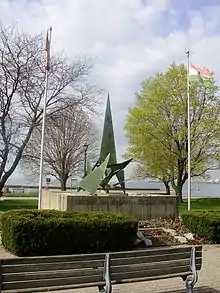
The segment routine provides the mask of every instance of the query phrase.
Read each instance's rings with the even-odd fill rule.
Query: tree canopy
[[[182,200],[182,187],[188,177],[187,168],[188,143],[187,130],[187,71],[184,65],[180,65],[172,64],[165,73],[158,73],[153,77],[142,82],[142,88],[140,92],[135,94],[135,106],[129,110],[125,127],[126,134],[129,146],[127,150],[128,154],[136,158],[141,164],[146,177],[155,177],[164,182],[169,181],[177,194]],[[218,94],[218,88],[213,80],[209,88],[200,83],[193,83],[190,87],[190,96],[191,104],[190,115],[191,137],[191,176],[204,176],[206,172],[216,166],[215,157],[219,153],[220,141],[220,100]]]

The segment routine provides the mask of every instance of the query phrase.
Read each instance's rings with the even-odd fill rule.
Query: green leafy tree
[[[172,64],[165,73],[158,73],[152,78],[145,80],[142,84],[142,88],[140,93],[136,94],[136,102],[134,107],[129,110],[125,127],[126,135],[128,139],[129,146],[127,151],[129,155],[133,156],[140,161],[146,175],[146,177],[156,177],[166,184],[167,182],[171,184],[176,193],[182,202],[182,188],[188,177],[187,166],[188,149],[187,124],[187,72],[185,66]],[[214,158],[219,153],[220,139],[220,125],[219,121],[220,107],[220,100],[217,94],[218,88],[213,80],[209,88],[205,87],[200,83],[195,83],[191,84],[190,91],[191,107],[190,111],[191,139],[191,176],[204,176],[208,170],[215,168],[216,162]]]

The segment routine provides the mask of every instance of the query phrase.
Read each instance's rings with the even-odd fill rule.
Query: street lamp
[[[83,148],[84,154],[84,178],[87,174],[87,156],[88,144],[84,144]]]

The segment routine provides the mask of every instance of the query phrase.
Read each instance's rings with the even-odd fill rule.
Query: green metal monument
[[[79,188],[87,191],[92,194],[92,195],[96,193],[97,189],[100,188],[104,190],[108,193],[111,188],[120,185],[122,189],[125,194],[125,183],[124,168],[133,160],[131,159],[127,160],[121,163],[117,163],[116,149],[115,144],[113,124],[111,110],[110,99],[108,94],[107,101],[104,123],[100,152],[99,158],[95,165],[92,169],[93,170],[79,182]],[[113,176],[117,176],[118,182],[111,187],[109,183]]]

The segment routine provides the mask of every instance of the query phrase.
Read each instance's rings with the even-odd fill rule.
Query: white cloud
[[[96,60],[93,77],[96,83],[110,93],[115,127],[117,145],[119,156],[125,151],[125,141],[123,137],[123,128],[127,107],[133,104],[134,92],[139,90],[141,81],[159,70],[165,70],[168,65],[173,62],[185,62],[185,50],[189,48],[192,50],[192,60],[198,64],[205,65],[215,71],[220,79],[220,70],[216,61],[220,50],[219,19],[220,6],[208,6],[204,9],[198,5],[198,9],[181,10],[181,5],[177,8],[172,5],[175,1],[169,0],[146,1],[140,0],[114,0],[110,1],[96,0],[34,0],[5,1],[0,1],[0,17],[3,23],[8,24],[16,22],[25,30],[34,33],[44,31],[48,26],[53,26],[52,52],[63,51],[71,58],[80,54],[87,54]],[[183,15],[181,23],[179,18]]]

